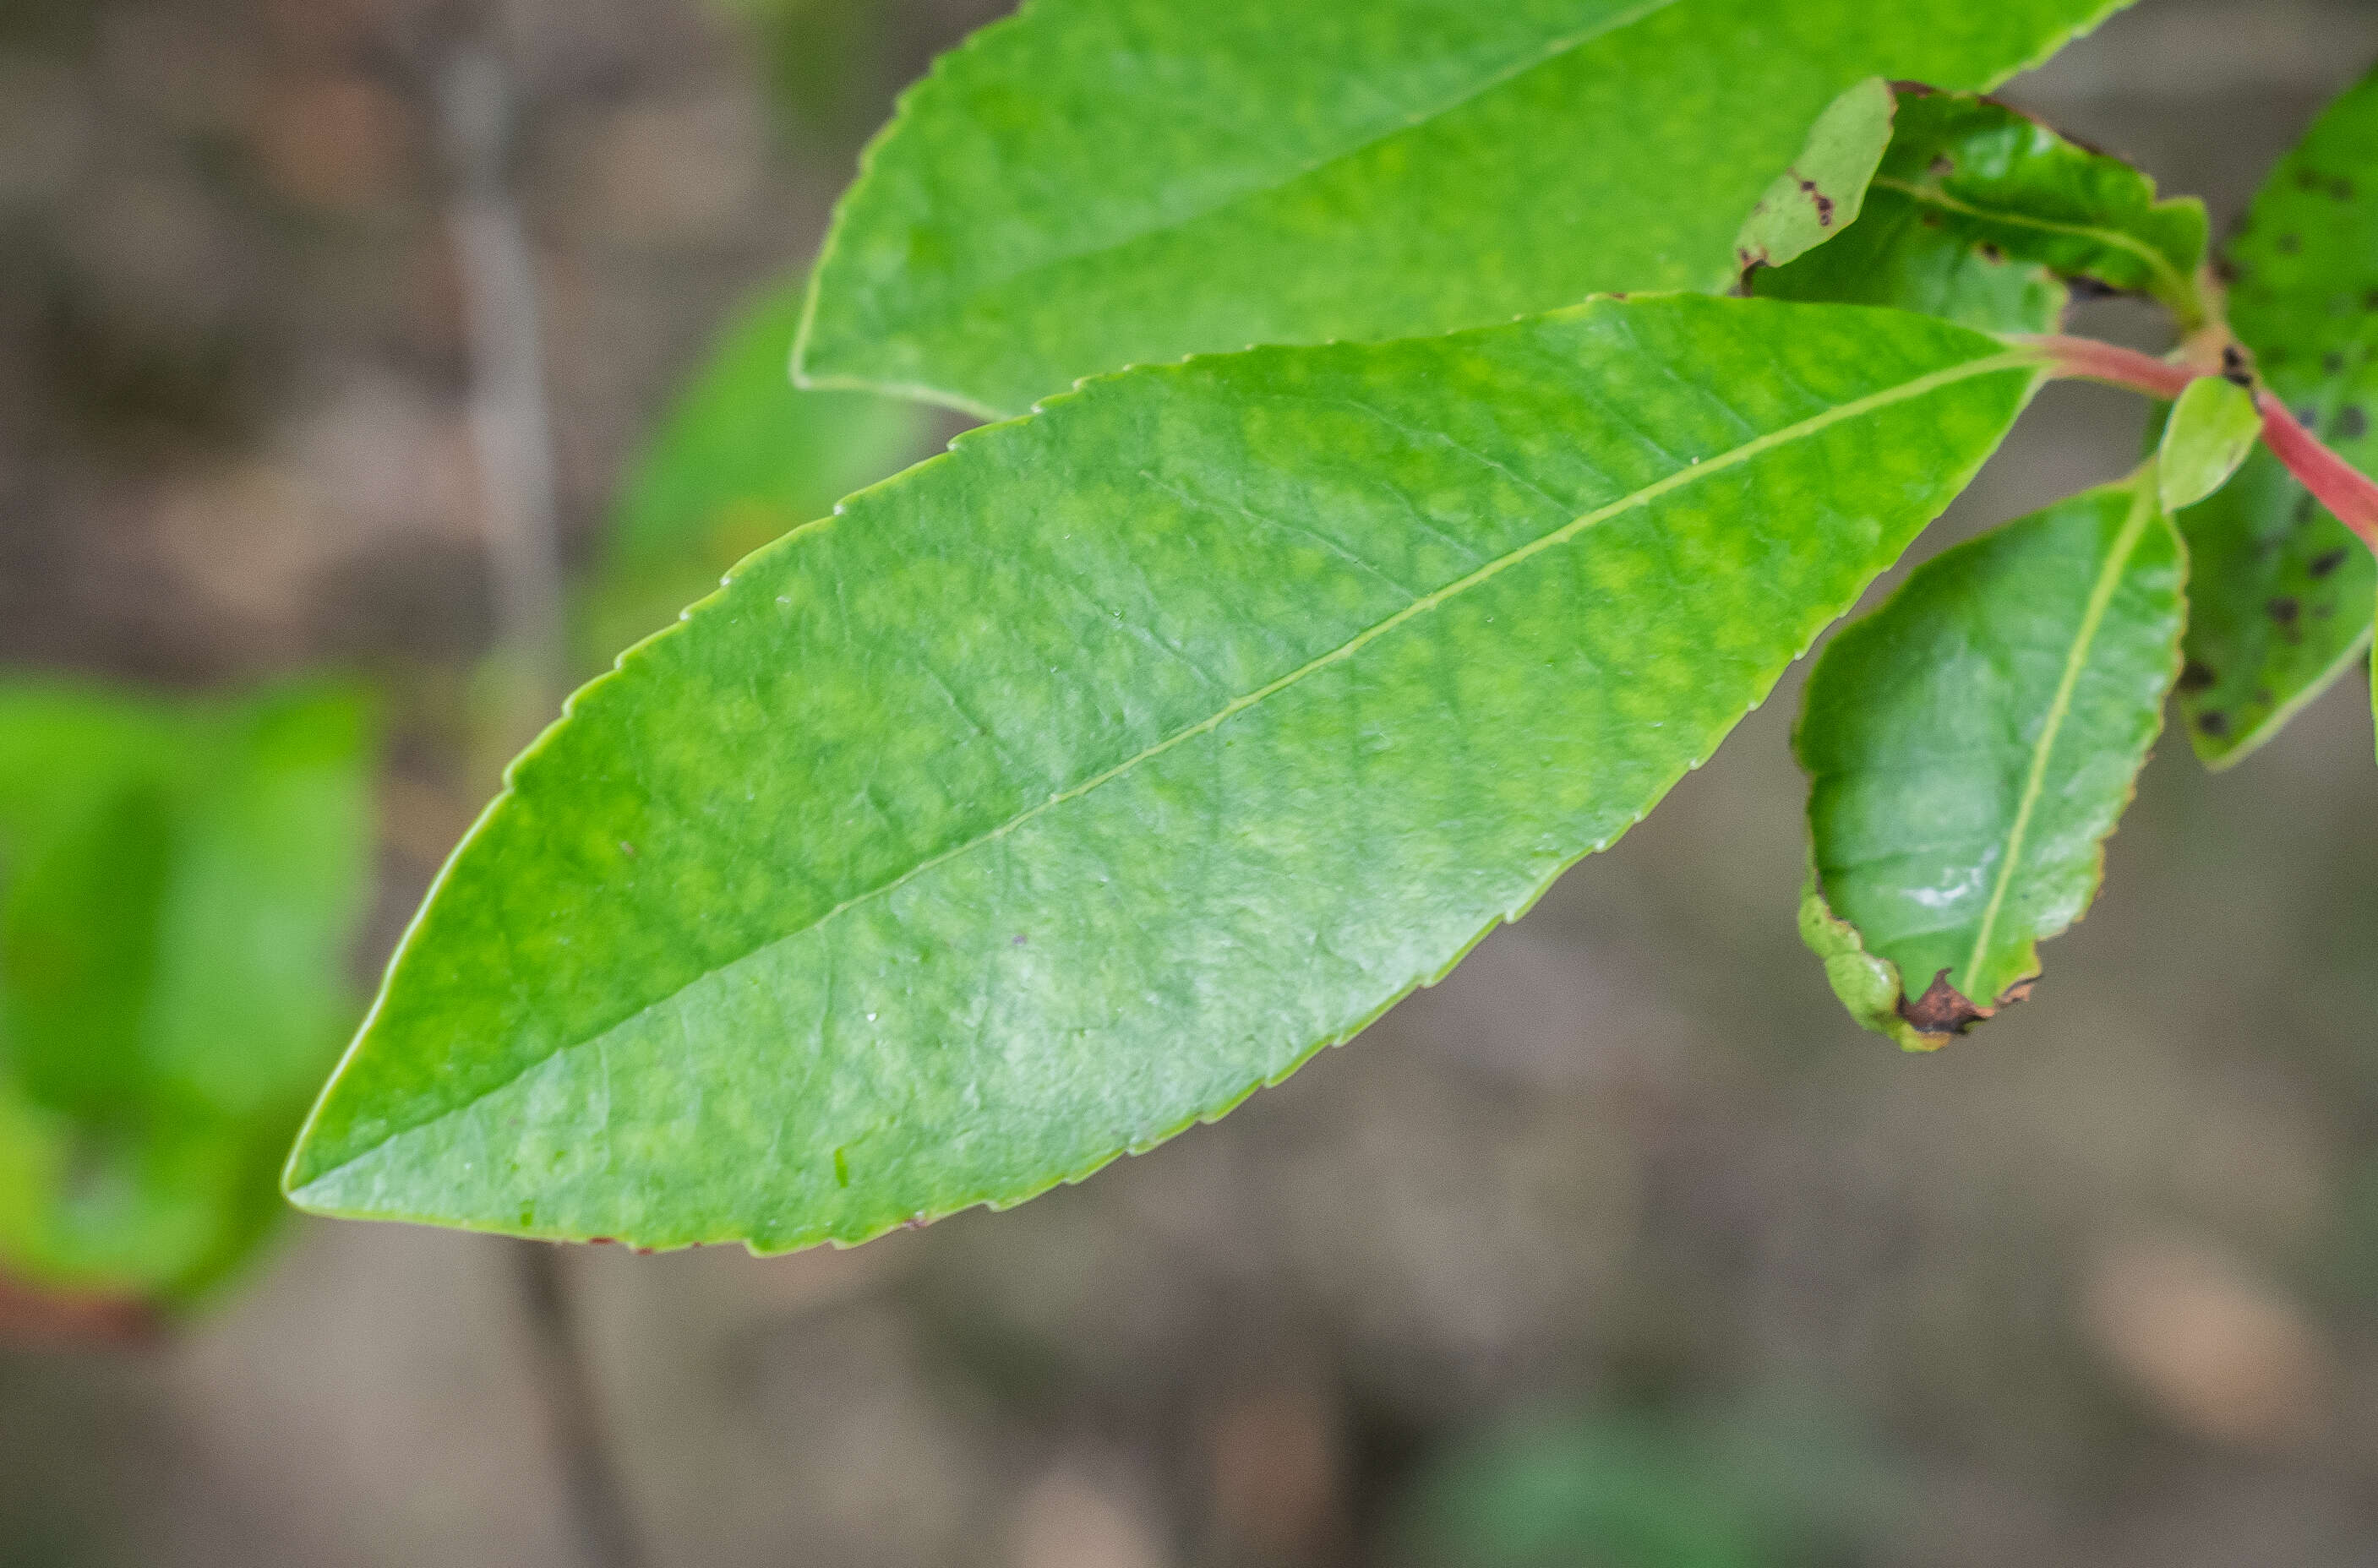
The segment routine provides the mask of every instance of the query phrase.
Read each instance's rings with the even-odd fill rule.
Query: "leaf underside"
[[[2378,574],[2370,552],[2265,450],[2257,450],[2228,487],[2179,519],[2196,564],[2182,700],[2192,742],[2207,764],[2228,766],[2253,751],[2356,660],[2370,636]],[[2271,175],[2229,248],[2231,324],[2253,351],[2267,385],[2336,450],[2364,473],[2378,473],[2378,443],[2370,424],[2378,403],[2378,76],[2345,94]]]
[[[159,1301],[183,1300],[234,1264],[281,1210],[275,1179],[288,1142],[354,1014],[343,952],[367,888],[370,834],[365,714],[351,693],[296,690],[234,706],[179,709],[83,688],[17,683],[0,686],[0,1273],[38,1289]]]
[[[871,385],[988,413],[1016,412],[1082,376],[1255,343],[1386,339],[1500,321],[1609,291],[1726,287],[1743,218],[1839,95],[1870,76],[1984,89],[2037,62],[2118,7],[2121,0],[1913,0],[1882,7],[1863,0],[1316,0],[1288,6],[1248,0],[1038,0],[943,58],[872,148],[835,218],[816,277],[799,363],[810,385]]]
[[[1838,235],[1789,266],[1750,274],[1752,291],[1767,297],[1879,304],[1927,311],[1989,330],[2041,332],[2053,329],[2069,300],[2060,278],[2084,279],[2098,288],[2159,297],[2192,326],[2200,313],[2194,279],[2208,245],[2205,209],[2194,198],[2161,199],[2152,180],[2121,160],[2087,150],[2004,105],[1971,96],[1911,90],[1902,95],[1893,138],[1866,197],[1865,214]]]
[[[1440,339],[1237,353],[1093,380],[1031,418],[985,429],[745,562],[727,587],[578,696],[450,865],[291,1164],[292,1196],[319,1211],[663,1246],[736,1239],[772,1251],[1027,1197],[1219,1114],[1365,1023],[1643,816],[1969,479],[2031,395],[2037,368],[1994,340],[1906,314],[1677,296],[1591,305]]]
[[[1805,910],[1803,925],[1853,1015],[1912,1046],[1934,1046],[2021,996],[2039,972],[2036,947],[2084,914],[2100,880],[2104,843],[2129,802],[2178,667],[2185,569],[2177,533],[2156,506],[2152,471],[2139,481],[2087,493],[1949,551],[1920,568],[1880,610],[1841,633],[1812,673],[1794,745],[1812,784],[1809,811],[1815,871],[1810,895],[1849,929],[1844,936]],[[1878,969],[1852,962],[1851,949],[1896,971],[1896,1021],[1878,1017]]]

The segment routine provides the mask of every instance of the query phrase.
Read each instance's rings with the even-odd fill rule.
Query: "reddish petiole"
[[[2257,389],[2257,405],[2262,413],[2264,442],[2312,495],[2373,550],[2378,553],[2378,485],[2326,446],[2267,389]],[[2039,352],[2057,377],[2094,380],[2135,389],[2161,399],[2173,400],[2201,374],[2215,374],[2096,340],[2063,335],[2024,339],[2026,345]]]

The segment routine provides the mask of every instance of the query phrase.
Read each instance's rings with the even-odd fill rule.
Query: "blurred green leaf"
[[[2195,563],[2182,701],[2195,751],[2211,766],[2227,766],[2250,754],[2351,664],[2370,637],[2378,576],[2371,553],[2264,449],[2217,496],[2179,518]],[[2378,380],[2371,330],[2378,295],[2378,74],[2342,97],[2269,177],[2229,249],[2231,324],[2252,351],[2269,388],[2358,469],[2378,474],[2378,443],[2370,417]]]
[[[173,705],[82,687],[20,681],[0,686],[0,1272],[38,1288],[174,1302],[232,1267],[279,1211],[273,1178],[310,1094],[355,1015],[345,951],[370,880],[369,719],[354,692],[317,686],[233,704]]]
[[[1806,1568],[1862,1559],[1861,1550],[1887,1532],[1900,1504],[1896,1477],[1822,1410],[1803,1405],[1788,1409],[1749,1409],[1711,1417],[1542,1416],[1512,1421],[1456,1448],[1428,1467],[1399,1511],[1388,1554],[1391,1562],[1418,1568]]]
[[[2040,366],[1995,340],[1904,313],[1675,296],[1594,303],[1519,323],[1399,343],[1254,351],[1097,378],[1030,418],[991,427],[744,562],[730,586],[577,696],[450,864],[291,1166],[292,1196],[322,1212],[666,1246],[740,1239],[772,1251],[1032,1195],[1221,1113],[1367,1023],[1648,811],[1968,480],[2031,396]]]
[[[2084,149],[2004,105],[1973,96],[1914,91],[1902,94],[1894,134],[1857,221],[1795,263],[1750,274],[1752,291],[1765,297],[1891,305],[1947,317],[1984,329],[2041,332],[2053,329],[2068,300],[2059,277],[2087,279],[2101,288],[2150,294],[2166,302],[2190,326],[2203,318],[2196,274],[2207,249],[2207,220],[2201,201],[2159,198],[2153,181],[2125,162]]]
[[[884,0],[714,0],[719,8],[742,23],[757,44],[766,69],[771,101],[787,128],[809,139],[838,143],[846,150],[871,127],[868,112],[882,113],[880,63],[885,37]]]
[[[1746,216],[1830,103],[1871,76],[1982,89],[2041,60],[2119,6],[2119,0],[1309,0],[1285,6],[1267,0],[1039,0],[948,53],[908,95],[839,207],[816,277],[799,365],[811,385],[875,387],[990,415],[1017,412],[1082,376],[1255,343],[1386,339],[1465,327],[1568,305],[1600,291],[1726,288],[1739,273],[1734,248]]]
[[[1912,1047],[1933,1047],[2024,994],[2039,971],[2036,942],[2060,933],[2084,912],[2100,880],[2104,841],[2129,802],[2177,671],[2184,564],[2178,534],[2157,509],[2152,467],[2138,479],[2075,497],[1947,552],[1919,569],[1880,610],[1838,635],[1813,671],[1794,744],[1809,778],[1817,897],[1855,931],[1863,951],[1894,967],[1901,980],[1900,1028],[1876,1016],[1870,972],[1837,970],[1844,943],[1820,922],[1815,947],[1854,1016]]]
[[[829,514],[838,499],[891,474],[919,456],[930,434],[930,417],[912,404],[866,394],[801,391],[789,381],[789,357],[801,305],[796,284],[763,294],[731,320],[630,472],[612,521],[606,555],[579,604],[574,639],[583,666],[601,667],[621,648],[670,623],[684,606],[715,591],[728,567],[785,533]]]

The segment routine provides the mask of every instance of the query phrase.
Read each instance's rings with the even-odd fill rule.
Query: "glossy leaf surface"
[[[685,388],[623,484],[599,573],[577,607],[577,641],[582,663],[600,666],[625,645],[666,625],[682,607],[712,591],[734,562],[787,531],[827,511],[837,498],[895,472],[923,454],[929,420],[915,405],[861,393],[801,391],[791,385],[789,361],[801,305],[800,289],[787,286],[761,297],[724,328],[706,362]]]
[[[1021,1200],[1219,1114],[1361,1027],[1645,813],[1967,480],[2030,396],[2037,370],[1993,339],[1906,314],[1678,296],[1608,302],[1435,340],[1254,352],[1098,378],[1031,418],[989,428],[744,562],[729,587],[576,697],[450,866],[291,1165],[292,1195],[318,1210],[662,1246],[741,1239],[763,1250],[867,1238],[907,1220]]]
[[[1913,91],[1902,95],[1892,140],[1868,194],[1866,214],[1835,239],[1789,267],[1753,275],[1754,291],[1769,297],[1842,300],[1921,309],[1993,330],[2050,331],[2066,301],[2053,277],[2087,279],[2104,289],[2154,295],[2192,326],[2204,316],[2195,277],[2208,246],[2206,214],[2196,199],[2159,199],[2153,181],[2126,162],[2089,150],[2002,104],[1965,95]]]
[[[2182,700],[2192,743],[2208,764],[2227,765],[2252,752],[2357,659],[2371,628],[2378,573],[2369,551],[2264,449],[2216,497],[2180,518],[2196,564]],[[2378,376],[2378,80],[2374,78],[2347,93],[2272,174],[2230,247],[2232,325],[2256,354],[2264,380],[2334,449],[2365,473],[2378,473],[2378,439],[2370,428]]]
[[[1803,926],[1854,1015],[1912,1046],[1933,1047],[2020,995],[2040,970],[2036,946],[2082,916],[2100,880],[2103,844],[2130,799],[2178,668],[2185,569],[2177,533],[2156,506],[2153,478],[2092,492],[1949,551],[1919,569],[1882,608],[1836,637],[1812,674],[1795,747],[1811,779],[1810,820],[1816,876]],[[1874,968],[1848,963],[1853,947],[1896,970],[1904,1033],[1877,1013]],[[1824,925],[1825,906],[1848,933]]]
[[[36,1288],[151,1299],[183,1298],[233,1265],[280,1209],[275,1176],[307,1102],[357,1011],[345,974],[346,950],[368,885],[371,839],[366,716],[351,694],[318,690],[284,693],[236,707],[176,708],[79,688],[18,684],[0,688],[0,1272]]]
[[[1382,339],[1470,326],[1565,306],[1599,291],[1726,287],[1745,217],[1839,95],[1870,76],[1980,89],[2047,56],[2120,0],[1910,0],[1883,7],[1856,0],[1315,0],[1285,6],[1261,0],[1039,0],[944,57],[906,101],[840,208],[818,270],[800,364],[813,385],[869,384],[987,413],[1016,412],[1084,375],[1257,343]]]

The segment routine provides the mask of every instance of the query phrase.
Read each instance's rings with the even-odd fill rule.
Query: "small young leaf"
[[[1384,339],[1500,321],[1609,291],[1727,287],[1742,219],[1838,96],[1870,76],[1981,90],[2044,59],[2124,0],[1038,0],[943,58],[869,152],[821,257],[799,363],[807,385],[875,387],[987,413],[1015,413],[1085,375],[1258,343]]]
[[[2024,994],[2039,972],[2036,947],[2084,914],[2100,879],[2103,844],[2129,800],[2177,670],[2184,569],[2179,537],[2158,508],[2152,476],[2085,494],[1945,553],[1917,570],[1884,607],[1835,638],[1811,676],[1795,747],[1813,783],[1809,809],[1816,874],[1811,894],[1849,929],[1834,930],[1804,912],[1803,926],[1854,1016],[1912,1045],[1934,1046]],[[1895,967],[1903,986],[1892,1012],[1918,1039],[1875,1014],[1876,971],[1842,963],[1856,951]]]
[[[2001,329],[2048,329],[2036,317],[2043,299],[2037,269],[2120,292],[2146,293],[2167,303],[2189,328],[2204,319],[2196,274],[2207,250],[2207,220],[2201,201],[2158,198],[2153,180],[2121,160],[2089,150],[2002,104],[1972,96],[1916,91],[1902,95],[1894,136],[1867,199],[1877,228],[1852,249],[1834,254],[1863,224],[1777,275],[1754,275],[1756,292],[1779,298],[1834,297],[1919,307]]]
[[[2191,383],[2173,406],[2164,428],[2157,462],[2160,504],[2168,513],[2175,513],[2205,500],[2228,482],[2256,447],[2262,432],[2262,416],[2250,389],[2221,377],[2205,376]]]
[[[2371,630],[2378,566],[2351,532],[2326,512],[2267,450],[2257,450],[2228,487],[2179,518],[2195,561],[2182,706],[2197,754],[2211,766],[2228,766],[2252,752],[2358,659]],[[2336,102],[2271,175],[2229,248],[2232,326],[2255,353],[2268,387],[2347,459],[2366,473],[2378,473],[2378,365],[2371,350],[2378,295],[2378,74]]]
[[[1359,1029],[1645,814],[1967,481],[2038,385],[2036,362],[1987,337],[1906,314],[1677,296],[1587,305],[1463,334],[1382,344],[1261,350],[1097,378],[1030,418],[988,428],[744,562],[728,587],[575,697],[449,866],[290,1166],[291,1195],[326,1213],[663,1246],[742,1239],[763,1251],[868,1236],[978,1203],[1011,1204],[1215,1116]]]
[[[727,326],[706,361],[632,467],[617,507],[598,575],[575,609],[576,640],[582,662],[598,667],[627,644],[666,625],[683,606],[711,592],[733,563],[801,522],[825,513],[836,499],[890,474],[922,455],[928,421],[913,404],[865,394],[800,391],[790,383],[790,355],[801,307],[801,289],[788,284],[762,296]]]
[[[344,953],[367,884],[370,840],[366,716],[352,693],[297,690],[232,707],[174,708],[81,688],[20,684],[0,688],[0,1275],[36,1289],[155,1304],[181,1301],[233,1266],[281,1210],[273,1179],[309,1095],[354,1014]]]
[[[1750,214],[1735,245],[1741,266],[1782,266],[1828,240],[1857,220],[1867,193],[1891,139],[1896,98],[1889,83],[1875,77],[1850,89],[1820,115],[1801,155],[1773,182]]]

